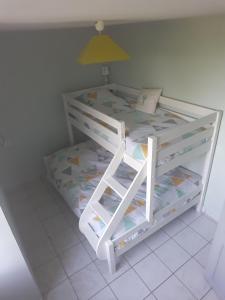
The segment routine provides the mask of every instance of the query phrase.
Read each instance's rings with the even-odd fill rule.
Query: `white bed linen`
[[[88,141],[69,148],[63,149],[47,157],[46,162],[50,179],[58,190],[62,195],[75,214],[79,217],[90,199],[95,189],[106,169],[113,155],[93,142]],[[156,179],[154,195],[154,213],[165,207],[177,201],[184,196],[194,191],[198,185],[200,180],[200,176],[183,168],[179,167]],[[145,195],[146,187],[144,183],[139,190],[128,210],[114,237],[115,237],[137,225],[143,221],[145,217]],[[114,176],[125,187],[129,186],[136,173],[133,169],[122,163]],[[102,198],[101,203],[113,214],[118,205],[120,200],[112,190],[108,188]],[[98,216],[93,214],[90,224],[99,237],[102,233],[105,226]]]

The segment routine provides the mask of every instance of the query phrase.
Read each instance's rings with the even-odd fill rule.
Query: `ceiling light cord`
[[[101,70],[101,71],[104,81],[105,84],[109,84],[110,83],[110,79],[109,77],[110,73],[109,66],[105,64],[103,64]],[[95,27],[97,31],[99,34],[100,35],[101,35],[104,29],[104,21],[100,20],[99,20],[95,23]]]

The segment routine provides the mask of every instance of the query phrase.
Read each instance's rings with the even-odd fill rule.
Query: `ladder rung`
[[[141,162],[135,159],[131,156],[125,153],[124,154],[123,161],[128,165],[137,171],[141,171],[140,170],[143,166],[143,162]]]
[[[116,180],[112,177],[110,177],[104,180],[106,184],[110,187],[122,198],[124,197],[127,191],[127,189],[123,186]]]
[[[100,217],[105,224],[108,225],[112,217],[111,216],[109,212],[98,202],[93,202],[91,205],[91,206],[93,210],[98,216],[99,217]]]

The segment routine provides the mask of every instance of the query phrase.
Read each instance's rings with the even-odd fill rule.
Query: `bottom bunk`
[[[179,166],[157,178],[156,179],[153,199],[154,223],[152,224],[146,221],[146,207],[145,203],[146,193],[146,183],[144,182],[139,189],[137,194],[128,208],[122,221],[113,235],[112,239],[114,250],[117,255],[121,255],[130,248],[182,213],[199,202],[202,187],[201,176],[181,166]],[[46,165],[49,179],[60,193],[76,215],[80,217],[110,162],[113,156],[111,153],[91,141],[89,141],[61,150],[45,158]],[[122,163],[119,167],[114,176],[124,187],[128,188],[137,172],[127,165]],[[107,211],[113,215],[121,200],[112,189],[107,188],[100,202]],[[99,239],[106,228],[104,223],[94,212],[88,222],[88,223]]]

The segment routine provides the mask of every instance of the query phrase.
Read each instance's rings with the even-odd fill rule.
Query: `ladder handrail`
[[[147,173],[147,162],[146,160],[142,167],[136,175],[127,191],[127,192],[121,201],[114,214],[113,214],[112,218],[101,237],[100,237],[97,250],[97,254],[99,257],[104,256],[103,250],[104,248],[104,243],[108,240],[110,240],[113,234],[122,220],[129,206],[136,194],[139,188],[144,181],[146,177]]]
[[[150,136],[152,137],[148,137],[148,146],[147,165],[147,173],[146,192],[146,218],[148,222],[153,223],[154,219],[153,218],[153,200],[155,181],[155,172],[157,157],[156,158],[157,148],[157,138],[154,136]]]
[[[87,205],[80,219],[80,229],[87,233],[87,237],[94,248],[98,257],[103,259],[106,258],[107,253],[106,248],[107,241],[110,241],[113,235],[117,229],[125,214],[129,206],[137,193],[139,188],[147,177],[146,198],[146,222],[153,222],[153,207],[152,202],[154,190],[155,175],[154,171],[156,162],[156,156],[157,140],[154,136],[148,138],[148,157],[145,161],[134,163],[133,158],[131,159],[126,153],[125,140],[123,140],[118,150],[112,159]],[[121,200],[116,210],[112,216],[109,215],[100,202],[100,200],[106,189],[111,183],[116,193],[120,196]],[[119,166],[123,161],[138,172],[137,173],[128,188],[122,188],[122,185],[113,177]],[[92,234],[90,231],[86,232],[86,224],[92,212],[96,213],[102,220],[105,224],[105,228],[102,235],[97,240],[93,238],[94,231]]]

